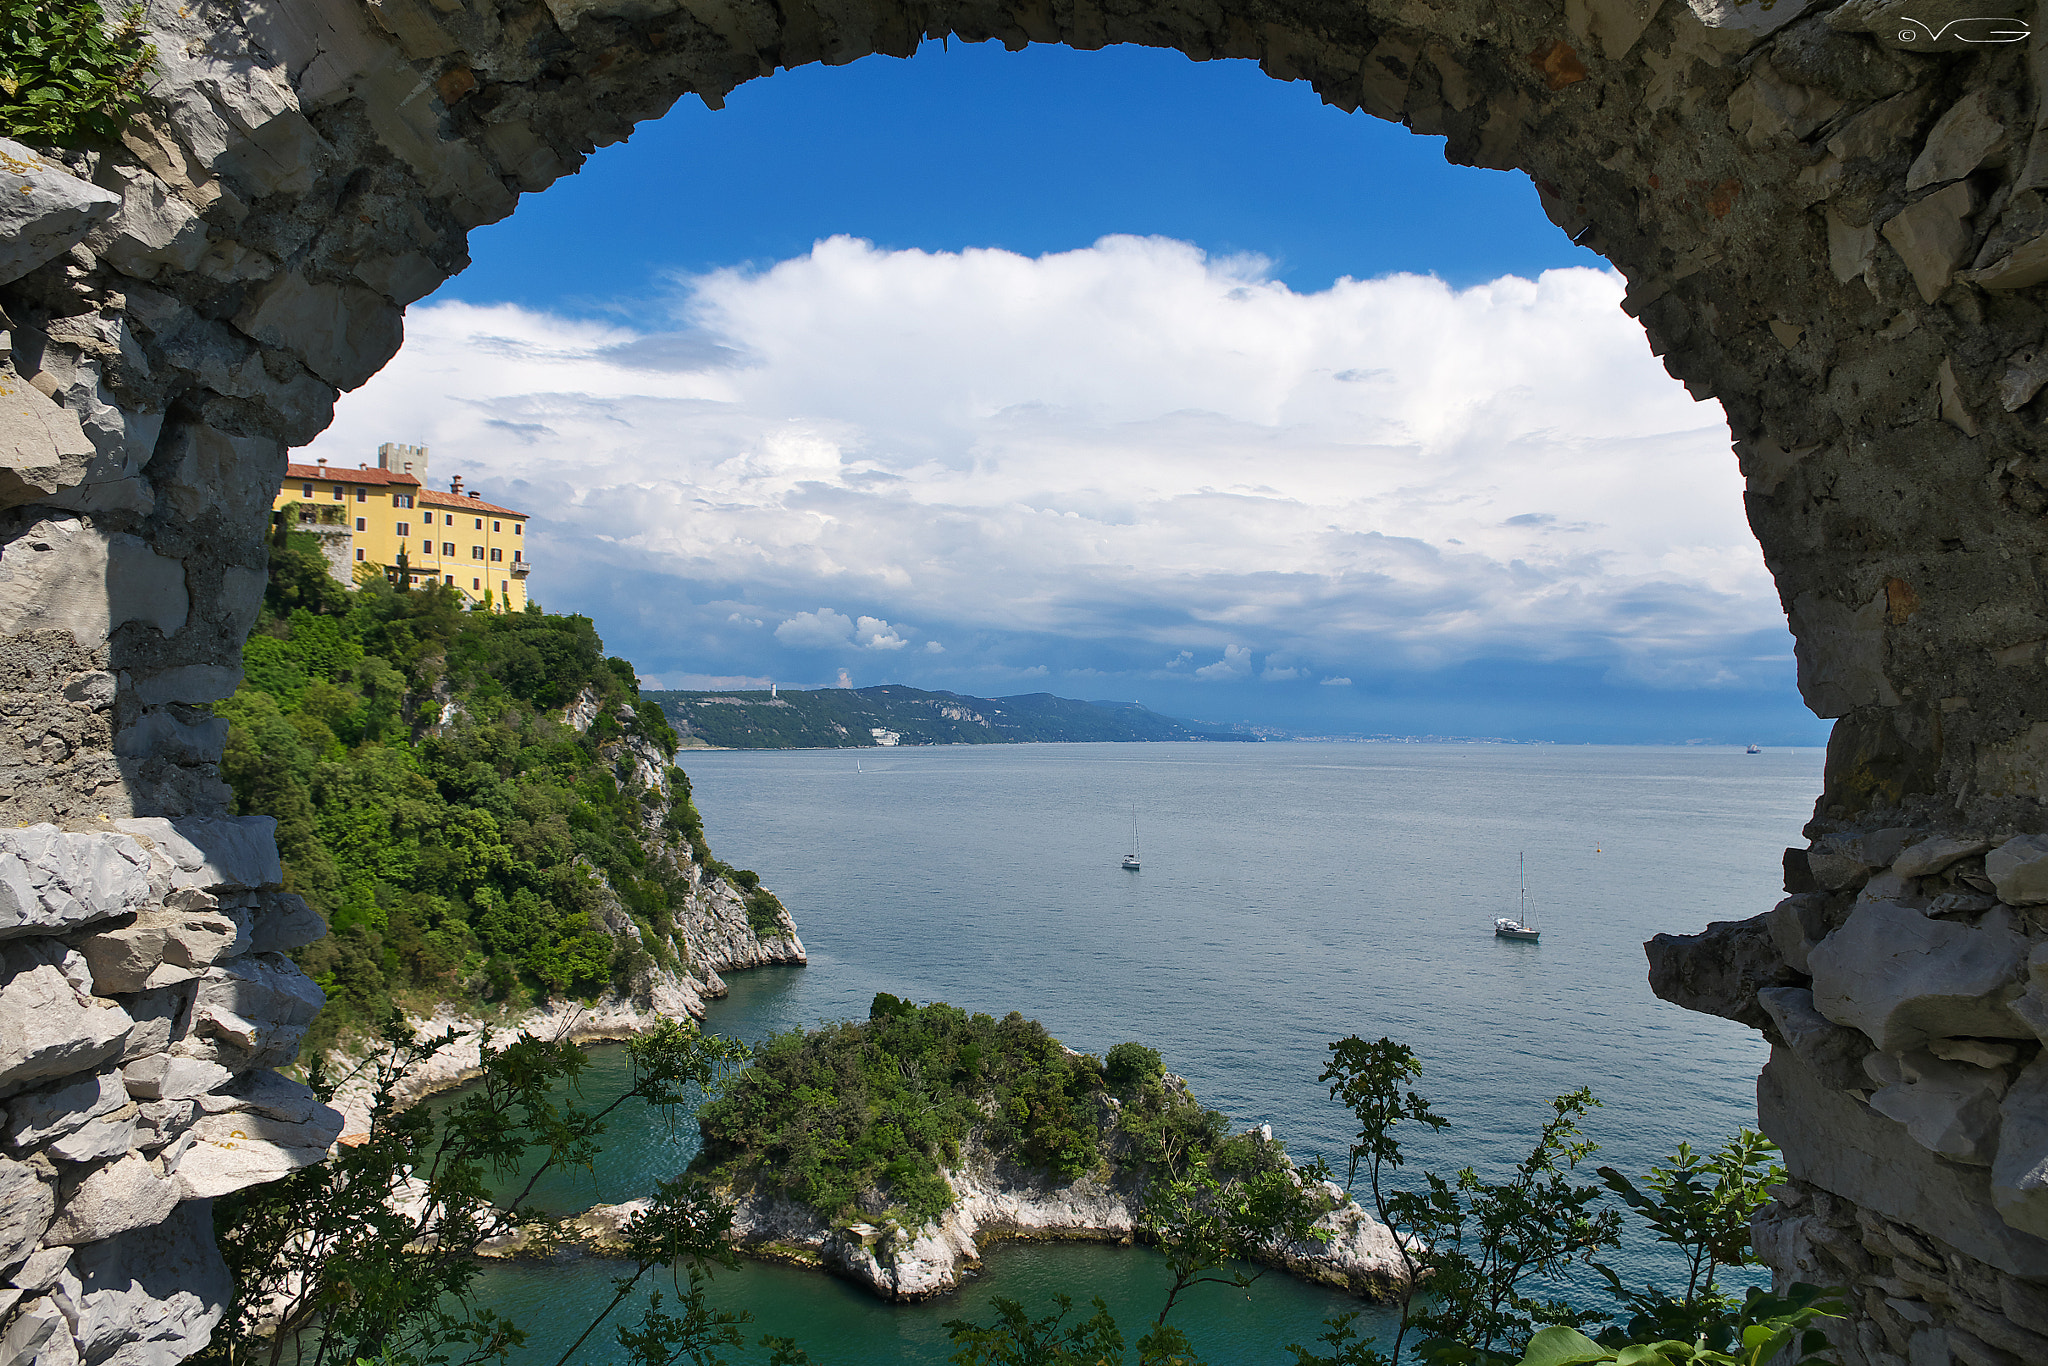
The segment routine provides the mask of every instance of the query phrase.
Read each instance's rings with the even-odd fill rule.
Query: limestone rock
[[[60,1086],[20,1095],[9,1101],[5,1134],[8,1145],[17,1149],[31,1148],[72,1132],[129,1104],[130,1097],[119,1072],[109,1071],[93,1076],[83,1077]]]
[[[328,934],[328,925],[299,895],[279,892],[267,894],[260,900],[251,918],[247,951],[256,953],[283,952],[312,943]]]
[[[1773,943],[1788,966],[1800,974],[1808,974],[1808,955],[1831,929],[1828,917],[1828,896],[1806,892],[1780,901],[1770,914],[1769,923]]]
[[[2018,1059],[2018,1048],[2008,1044],[1998,1044],[1976,1039],[1938,1039],[1930,1043],[1928,1051],[1936,1058],[1966,1063],[1980,1068],[1999,1069],[2009,1066]]]
[[[191,1013],[192,1037],[175,1046],[181,1055],[214,1057],[220,1045],[226,1045],[232,1070],[277,1066],[294,1058],[300,1039],[326,999],[318,986],[289,960],[278,954],[248,954],[211,967],[198,982]]]
[[[1811,990],[1799,987],[1779,987],[1760,990],[1757,999],[1777,1029],[1779,1036],[1823,1083],[1839,1090],[1863,1090],[1867,1085],[1861,1063],[1870,1046],[1860,1033],[1831,1022],[1814,1009]]]
[[[1644,946],[1650,963],[1649,982],[1654,993],[1666,1001],[1761,1028],[1769,1018],[1756,999],[1760,989],[1791,984],[1795,974],[1782,958],[1773,940],[1768,913],[1742,922],[1714,922],[1702,933],[1690,936],[1658,935]]]
[[[228,1070],[213,1062],[158,1053],[129,1063],[121,1072],[127,1094],[139,1100],[186,1100],[204,1095],[225,1083],[231,1075]]]
[[[98,1001],[74,985],[66,970],[66,950],[48,941],[24,941],[8,945],[0,955],[0,970],[5,970],[4,989],[0,989],[0,1089],[17,1090],[36,1080],[87,1071],[118,1056],[134,1023],[124,1011],[108,1002]]]
[[[2048,904],[2048,836],[2023,835],[2004,842],[1985,856],[1985,871],[2001,900],[2013,905]]]
[[[158,1222],[76,1250],[66,1279],[77,1278],[72,1294],[77,1341],[86,1359],[107,1366],[169,1366],[203,1348],[232,1296],[233,1284],[212,1237],[210,1204],[187,1200]]]
[[[86,524],[78,518],[66,516],[41,519],[9,543],[0,559],[0,635],[54,629],[68,630],[80,646],[96,650],[115,628],[131,621],[142,622],[167,637],[184,627],[191,604],[182,563],[160,556],[138,536]]]
[[[151,279],[166,266],[186,272],[197,268],[207,248],[207,228],[196,210],[155,175],[137,168],[117,168],[115,172],[123,182],[121,209],[110,226],[111,237],[101,248],[101,254],[123,271],[142,279]]]
[[[0,1361],[9,1366],[73,1366],[79,1359],[68,1321],[52,1298],[46,1297],[23,1307],[0,1336]]]
[[[2006,1094],[2003,1105],[2003,1123],[1997,1159],[1992,1168],[1992,1195],[1999,1213],[2013,1226],[2048,1238],[2048,1056],[2025,1067]]]
[[[11,368],[0,364],[0,509],[39,502],[56,492],[83,482],[96,449],[85,433],[76,415],[16,375]]]
[[[12,139],[0,138],[0,284],[9,283],[68,251],[85,237],[95,224],[110,218],[122,203],[119,197],[74,175]]]
[[[1892,871],[1900,876],[1911,878],[1936,875],[1959,859],[1985,852],[1991,847],[1988,842],[1955,838],[1935,837],[1910,846],[1892,863]]]
[[[1974,234],[1964,225],[1977,209],[1976,195],[1967,181],[1959,181],[1903,209],[1883,224],[1881,234],[1891,243],[1912,274],[1921,298],[1932,304],[1947,287],[1956,269],[1969,259],[1974,243]]]
[[[2048,1241],[2010,1225],[1992,1208],[1992,1171],[1947,1162],[1914,1141],[1903,1127],[1842,1092],[1824,1085],[1788,1050],[1776,1049],[1758,1081],[1759,1127],[1782,1148],[1789,1174],[1935,1237],[1966,1254],[2014,1276],[2048,1278]]]
[[[0,831],[0,937],[33,934],[51,934],[131,912],[150,900],[147,856],[134,839],[109,832],[67,833],[48,823]]]
[[[1918,1144],[1953,1161],[1989,1167],[1997,1149],[2001,1116],[1999,1106],[2006,1089],[2004,1074],[1963,1063],[1941,1061],[1927,1052],[1914,1052],[1900,1060],[1901,1079],[1876,1091],[1869,1099],[1870,1108],[1901,1123]]]
[[[2027,942],[2013,930],[2009,913],[1996,910],[1975,926],[1930,919],[1919,911],[1887,900],[1859,903],[1844,925],[1810,953],[1814,1005],[1829,1020],[1859,1029],[1881,1049],[1897,1054],[1923,1045],[1932,1038],[1963,1036],[2025,1038],[2032,1032],[2009,1005],[2021,992]]]
[[[179,1200],[178,1183],[162,1173],[155,1163],[136,1153],[131,1154],[60,1183],[61,1208],[46,1237],[47,1242],[63,1245],[91,1244],[118,1234],[162,1222]]]
[[[275,888],[282,882],[282,870],[275,843],[275,819],[266,815],[172,820],[159,817],[125,819],[114,822],[121,831],[150,841],[154,862],[168,874],[171,886],[178,889],[231,890]]]
[[[32,1254],[10,1278],[10,1285],[29,1293],[36,1293],[46,1289],[56,1281],[58,1276],[68,1265],[75,1251],[71,1247],[44,1248]]]
[[[2005,129],[1991,113],[1985,91],[1974,90],[1967,94],[1941,116],[1929,134],[1925,146],[1910,168],[1905,186],[1909,192],[1963,178],[1973,172],[2005,138]]]
[[[0,1266],[10,1266],[27,1255],[42,1237],[54,1215],[56,1203],[54,1190],[29,1165],[0,1157]]]
[[[188,1197],[209,1198],[288,1175],[297,1169],[323,1161],[344,1126],[340,1112],[315,1102],[308,1107],[306,1118],[296,1121],[275,1118],[252,1105],[204,1115],[189,1130],[193,1141],[176,1162],[176,1175]]]
[[[124,925],[85,936],[76,942],[91,968],[96,992],[102,995],[127,994],[189,978],[247,945],[246,930],[232,917],[215,912],[162,910],[141,913]],[[158,970],[165,965],[184,970],[162,975]]]

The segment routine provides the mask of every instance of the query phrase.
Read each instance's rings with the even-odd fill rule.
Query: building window
[[[402,537],[408,537],[410,534],[410,524],[405,522],[400,522],[396,524],[396,533]]]
[[[492,523],[492,529],[494,533],[498,533],[502,531],[502,526],[500,522],[494,520]]]
[[[299,516],[300,522],[306,524],[313,524],[316,520],[316,515],[311,509],[302,509]]]
[[[359,517],[355,519],[355,530],[359,532],[366,531],[366,519]]]
[[[523,523],[515,522],[513,535],[517,536],[523,534]]]
[[[362,502],[367,500],[367,489],[362,486],[357,486],[355,490],[355,501]]]
[[[503,551],[499,548],[492,548],[490,551],[490,559],[495,562],[499,562],[503,560]]]
[[[342,485],[334,485],[332,491],[332,496],[334,501],[345,501],[345,491]]]
[[[516,563],[520,562],[522,558],[522,551],[517,549],[513,550],[513,562]]]
[[[430,511],[423,512],[423,522],[426,524],[432,524],[434,520],[434,514]]]
[[[394,507],[411,509],[414,505],[413,496],[405,494],[393,494]]]
[[[484,547],[480,546],[472,546],[472,559],[481,561],[485,558]]]
[[[479,530],[483,529],[483,519],[477,517],[474,521],[474,529]]]
[[[446,586],[453,586],[454,582],[454,579],[452,575],[446,575],[444,578]]]
[[[443,543],[441,551],[442,555],[449,557],[453,557],[456,549],[454,543]]]
[[[310,482],[306,482],[302,484],[302,496],[306,498],[310,498],[314,496],[314,485]]]
[[[355,557],[357,561],[361,561],[365,560],[365,551],[359,548],[355,552]]]
[[[480,583],[480,579],[473,578],[472,583],[473,590],[480,590],[481,585]]]
[[[500,594],[502,599],[509,601],[509,581],[501,580],[501,587]]]

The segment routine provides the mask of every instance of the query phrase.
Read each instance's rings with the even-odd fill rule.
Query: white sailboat
[[[1141,867],[1139,852],[1138,834],[1136,817],[1134,811],[1132,819],[1132,837],[1130,846],[1131,852],[1125,855],[1121,861],[1121,868],[1130,871],[1139,871]]]
[[[1518,870],[1521,878],[1520,907],[1517,916],[1496,918],[1494,925],[1494,931],[1497,937],[1524,942],[1538,942],[1540,930],[1531,923],[1527,902],[1525,856],[1518,853]]]

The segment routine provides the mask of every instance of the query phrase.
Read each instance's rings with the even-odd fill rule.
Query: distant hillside
[[[858,689],[784,690],[772,699],[768,692],[643,691],[642,698],[657,703],[683,736],[730,749],[1049,742],[1168,741],[1257,741],[1257,734],[1162,716],[1136,703],[1084,702],[1041,693],[990,699],[890,685]]]

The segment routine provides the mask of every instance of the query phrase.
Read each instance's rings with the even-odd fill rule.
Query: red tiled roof
[[[351,468],[292,463],[287,465],[286,480],[322,480],[332,482],[371,485],[395,485],[417,486],[421,481],[412,474],[373,467]]]
[[[490,503],[475,497],[431,490],[423,490],[417,497],[416,501],[419,506],[464,510],[492,515],[525,518],[529,514]]]

